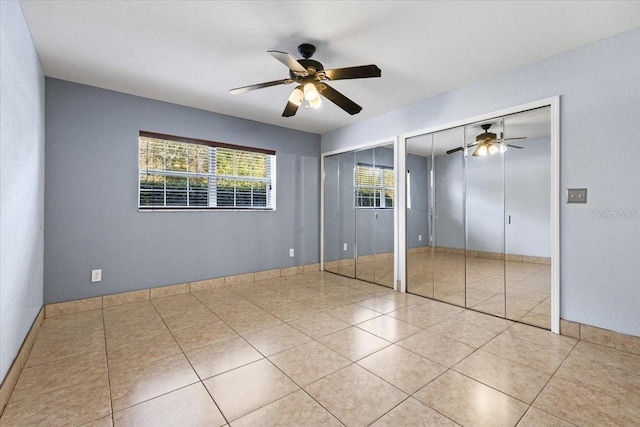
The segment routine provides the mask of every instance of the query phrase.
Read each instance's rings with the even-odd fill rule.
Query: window
[[[362,163],[358,163],[355,169],[354,185],[355,201],[356,208],[394,208],[395,177],[393,168],[377,165],[375,166]]]
[[[227,144],[146,132],[141,131],[139,137],[139,208],[144,209],[162,208],[191,209],[224,208],[245,209],[266,209],[275,210],[276,203],[275,193],[275,151],[244,147]]]

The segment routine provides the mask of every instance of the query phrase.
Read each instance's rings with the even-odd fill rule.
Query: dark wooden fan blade
[[[359,113],[363,108],[339,92],[324,83],[317,83],[316,86],[320,94],[338,106],[351,115]]]
[[[353,79],[362,78],[381,77],[381,71],[376,65],[373,64],[369,65],[359,66],[343,68],[336,69],[324,70],[324,73],[329,80],[334,80]]]
[[[251,85],[237,88],[230,90],[230,94],[239,94],[248,92],[254,90],[274,86],[284,84],[289,84],[294,81],[291,79],[284,79],[280,80]]]
[[[301,65],[298,61],[286,52],[274,51],[268,51],[273,57],[281,62],[296,74],[304,77],[308,75],[308,72],[305,67]]]
[[[463,147],[459,147],[446,151],[446,154],[452,154],[456,152],[462,151],[463,149]]]
[[[282,116],[285,117],[291,117],[295,115],[299,107],[299,106],[289,101],[288,102],[283,112]]]
[[[456,152],[460,151],[464,149],[464,147],[458,147],[447,151],[446,154],[452,154]],[[468,148],[478,145],[478,142],[474,142],[467,145],[465,146]]]
[[[524,147],[514,145],[508,144],[506,145],[509,147],[510,147],[518,149],[524,149]]]

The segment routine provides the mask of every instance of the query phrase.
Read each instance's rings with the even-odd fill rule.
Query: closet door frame
[[[396,183],[398,188],[396,201],[398,209],[396,210],[397,224],[397,241],[398,247],[396,253],[398,258],[396,262],[398,270],[396,277],[395,288],[401,292],[406,292],[406,250],[407,234],[406,211],[406,173],[399,173],[406,170],[406,140],[420,135],[433,133],[478,122],[514,114],[542,107],[550,107],[551,189],[551,294],[551,332],[560,334],[560,186],[560,96],[555,96],[467,118],[452,122],[402,134],[398,138],[398,145],[395,151],[397,176]]]

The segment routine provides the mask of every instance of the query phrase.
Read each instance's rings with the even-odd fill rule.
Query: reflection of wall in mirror
[[[505,215],[511,216],[511,223],[505,226],[505,253],[549,258],[551,249],[550,202],[550,138],[541,138],[517,142],[526,149],[509,149],[505,154],[505,185],[503,190],[499,157],[471,158],[468,163],[466,196],[467,200],[468,250],[490,252],[502,252],[503,242],[503,222],[502,192],[505,198]],[[462,249],[466,246],[463,226],[462,153],[436,157],[435,177],[436,187],[436,246]],[[489,165],[490,169],[482,167]]]
[[[431,158],[409,154],[407,157],[407,168],[410,172],[411,176],[410,183],[411,187],[408,191],[411,196],[411,208],[407,212],[407,245],[411,249],[429,246],[429,199],[428,186],[429,172],[431,164]]]

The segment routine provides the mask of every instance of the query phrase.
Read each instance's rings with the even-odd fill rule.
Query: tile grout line
[[[113,398],[111,384],[111,371],[109,363],[108,350],[107,337],[106,324],[104,316],[104,308],[101,308],[103,333],[104,334],[105,354],[106,363],[107,369],[107,375],[109,394],[109,400],[111,420],[112,425],[115,425],[115,415],[113,405]]]
[[[294,384],[298,387],[298,389],[279,398],[272,402],[266,404],[262,406],[239,418],[240,419],[253,413],[274,403],[300,390],[301,390],[317,403],[343,425],[342,421],[330,411],[326,408],[305,390],[304,387],[299,384],[290,377],[269,359],[269,356],[265,356],[260,350],[255,347],[249,342],[246,339],[246,338],[233,329],[230,325],[226,324],[233,330],[237,333],[239,337],[240,337],[250,346],[263,356],[263,359],[266,360],[275,368],[280,372]],[[211,378],[225,373],[230,372],[243,366],[247,366],[252,363],[257,362],[255,361],[246,364],[213,376]],[[304,343],[299,345],[298,345],[286,350],[274,354],[270,356],[276,355],[294,348],[296,348],[309,343]],[[282,320],[278,318],[280,320],[285,324],[290,326],[307,336],[303,331],[300,331],[292,325],[289,325],[289,323]],[[257,306],[257,305],[247,299],[244,296],[237,294],[245,300],[248,301]],[[324,344],[318,342],[315,338],[308,336],[314,341],[322,345]],[[230,426],[231,424],[227,419],[225,415],[225,419]],[[258,332],[262,330],[268,329],[270,328],[265,328],[260,330],[252,332]],[[215,314],[208,306],[207,308]],[[222,318],[220,319],[224,322]],[[328,373],[325,377],[329,375]],[[208,393],[210,391],[207,389]],[[332,351],[334,350],[328,349]],[[273,316],[276,317],[278,316]],[[212,398],[213,400],[213,395]],[[214,401],[215,403],[215,398]]]
[[[164,318],[161,314],[151,298],[149,300],[156,312],[171,335],[174,341],[182,353],[183,356],[187,361],[192,370],[198,379],[197,383],[188,384],[173,390],[167,392],[162,394],[163,395],[153,397],[145,401],[149,401],[168,394],[172,393],[176,391],[190,386],[194,384],[200,383],[210,397],[215,406],[218,410],[227,425],[230,425],[229,421],[222,411],[204,383],[202,379],[187,356],[184,350],[177,340],[173,332],[169,327],[166,322]],[[195,299],[201,304],[203,303],[194,296],[191,296]],[[140,402],[137,404],[132,406],[132,407],[137,405],[145,402]],[[173,357],[172,355],[167,357]],[[205,306],[207,309],[209,308]]]
[[[364,367],[358,364],[357,362],[378,352],[383,350],[391,346],[397,344],[393,342],[389,342],[389,345],[372,353],[365,356],[361,358],[356,361],[352,361],[348,359],[351,363],[345,367],[344,367],[326,375],[324,377],[317,379],[313,382],[310,384],[312,384],[337,372],[353,365],[356,365],[361,368],[378,378],[385,383],[388,384],[401,392],[408,395],[408,396],[388,411],[381,415],[380,417],[372,421],[374,422],[383,417],[392,410],[396,407],[403,403],[405,401],[412,397],[416,393],[410,394],[406,393],[402,390],[400,389],[396,386],[390,383],[376,374],[370,371]],[[265,356],[269,362],[277,368],[284,375],[288,378],[294,383],[300,387],[300,389],[304,390],[307,395],[308,395],[321,406],[337,419],[339,420],[339,419],[319,402],[308,393],[305,388],[301,386],[292,379],[278,367]],[[445,373],[452,369],[452,366],[451,368],[447,367],[447,369],[443,372],[424,385],[418,390],[420,390],[425,387],[429,384],[434,381]],[[347,327],[340,330],[348,329],[350,327],[355,327],[368,333],[371,333],[360,328],[358,328],[357,324],[351,324]],[[435,409],[428,406],[428,405],[424,405],[435,411],[443,416],[448,419],[450,419],[450,418],[441,413]],[[332,309],[327,309],[325,310],[321,310],[321,312],[339,320],[341,320],[336,317],[324,312]],[[312,337],[311,337],[314,341],[320,343],[318,344],[325,345],[317,339]],[[370,309],[371,308],[367,307],[361,305],[356,302],[352,304],[358,305],[362,307]],[[383,313],[377,312],[381,314],[375,318],[385,315],[389,314],[387,313]],[[427,330],[419,326],[418,326],[422,331]],[[420,331],[410,335],[412,336],[420,332],[422,332]],[[437,364],[439,365],[440,364],[432,360],[432,362]],[[404,306],[400,308],[405,308],[409,305],[404,305],[406,306]],[[391,313],[398,310],[392,310],[392,311],[388,313]],[[336,332],[331,332],[333,333],[327,334],[327,336],[330,335]],[[453,316],[448,316],[447,319],[451,318]],[[420,357],[425,357],[415,353],[413,354],[417,354]],[[478,346],[474,352],[478,350],[479,348]],[[287,350],[283,350],[281,353],[285,351],[289,350],[288,348]],[[255,349],[262,354],[257,348]],[[291,348],[294,348],[299,346],[295,346]],[[376,297],[377,296],[372,296],[372,298]],[[284,323],[288,324],[288,321]],[[408,338],[409,336],[402,338]],[[385,338],[381,337],[379,338],[383,339]],[[329,348],[329,350],[333,351],[333,350]],[[262,408],[259,408],[255,410],[258,410]],[[397,319],[395,320],[402,321],[398,319]],[[374,334],[373,334],[371,335],[378,336]],[[291,326],[295,327],[296,326],[290,325]],[[300,331],[301,332],[304,334],[304,332]],[[349,304],[345,304],[345,306],[347,305]],[[416,326],[418,325],[414,325],[412,326]],[[283,396],[283,398],[285,397],[287,396]],[[499,335],[498,333],[496,336]],[[251,345],[250,343],[247,344]],[[468,357],[467,355],[465,358]],[[428,358],[425,359],[429,360]],[[344,322],[347,323],[349,322]],[[478,325],[473,325],[476,326]],[[264,328],[267,329],[269,328]],[[338,332],[341,330],[337,331]],[[492,332],[494,331],[489,331]],[[467,343],[462,343],[465,344]],[[269,405],[264,405],[267,406]]]
[[[267,360],[286,377],[300,388],[298,389],[301,390],[306,394],[330,414],[337,420],[342,424],[345,425],[340,419],[327,408],[323,405],[308,392],[305,388],[306,387],[323,379],[339,371],[347,368],[353,365],[356,365],[366,370],[367,369],[357,364],[357,361],[352,361],[343,355],[328,347],[326,345],[319,341],[319,339],[352,327],[357,327],[354,325],[344,322],[350,325],[346,327],[337,331],[335,331],[318,338],[315,338],[308,335],[294,326],[283,320],[284,323],[297,330],[312,339],[310,342],[314,342],[319,344],[331,351],[341,356],[350,362],[347,366],[341,368],[315,380],[311,383],[304,386],[301,385],[294,380],[281,369],[270,360],[269,357],[273,356],[301,346],[310,343],[308,342],[297,345],[288,349],[283,350],[279,352],[269,356],[263,356]],[[275,401],[261,407],[251,412],[252,413],[261,409],[269,405],[290,395],[296,392],[295,392],[290,393],[285,396],[283,396]],[[324,310],[320,310],[319,313],[323,313],[337,320],[342,320],[324,312],[333,308],[331,308]],[[261,354],[263,354],[262,352],[253,346],[252,346],[250,342],[246,342],[250,345],[257,351]],[[381,380],[399,390],[399,389],[392,384],[388,383],[387,381],[380,378]],[[377,352],[389,347],[390,346],[386,346],[382,349],[380,349],[371,354],[375,354]],[[371,355],[370,353],[369,355],[365,356],[358,360],[360,360]],[[394,345],[391,342],[390,345]],[[368,369],[367,372],[371,372]],[[407,396],[407,400],[408,398],[411,396]],[[373,375],[378,376],[372,373]],[[344,304],[347,305],[349,304]],[[338,308],[340,307],[335,307]],[[375,316],[378,317],[380,316]],[[293,319],[296,320],[298,319]],[[267,329],[269,328],[264,328]]]
[[[569,356],[573,351],[577,345],[581,341],[578,339],[573,345],[571,349],[564,358],[563,360],[553,372],[549,379],[541,389],[533,400],[530,406],[538,410],[548,413],[548,412],[540,409],[534,406],[534,404],[540,396],[548,386],[551,381],[555,378],[557,373],[564,364]],[[568,422],[569,424],[573,424],[572,422],[566,419],[555,414],[549,414],[564,421]]]
[[[256,348],[252,344],[246,340],[246,338],[237,331],[222,318],[217,314],[209,307],[197,298],[197,297],[193,297],[208,310],[215,315],[228,327],[235,333],[247,344],[255,350],[262,356],[262,360],[266,360],[273,366],[281,372],[286,376],[271,360]],[[178,344],[188,362],[203,386],[222,415],[228,425],[232,424],[217,403],[209,390],[204,384],[204,380],[200,376],[195,368],[180,345]],[[208,378],[207,379],[215,377],[232,371],[249,365],[253,363],[258,362],[260,360],[247,363],[224,372],[219,373]],[[231,291],[233,292],[244,300],[249,302],[255,306],[266,312],[266,310],[264,310],[251,301],[247,299],[243,296],[232,290]],[[248,415],[269,405],[275,402],[271,402],[256,409],[248,414],[244,415],[243,417]],[[295,392],[294,391],[276,400],[276,401],[289,395]],[[298,385],[297,383],[287,376],[294,384]],[[169,330],[173,337],[173,332],[169,329]],[[258,331],[263,330],[269,328],[259,329]],[[228,340],[224,340],[220,342],[227,341]]]

